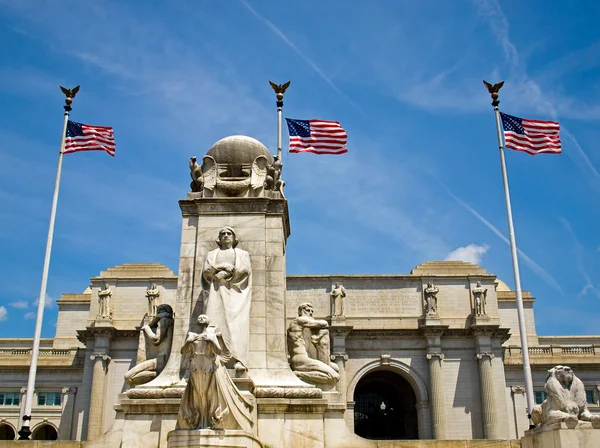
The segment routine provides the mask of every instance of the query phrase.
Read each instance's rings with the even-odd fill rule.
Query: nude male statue
[[[337,365],[330,362],[329,332],[327,321],[314,319],[313,314],[314,310],[310,303],[302,303],[298,309],[298,317],[291,322],[287,331],[287,338],[291,369],[303,381],[316,384],[334,384],[340,379]],[[311,358],[308,354],[304,332],[305,328],[311,331],[309,340],[316,350],[316,359]]]

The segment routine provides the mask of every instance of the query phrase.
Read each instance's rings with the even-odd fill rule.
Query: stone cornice
[[[117,329],[112,326],[107,326],[95,327],[89,326],[84,330],[77,330],[77,339],[84,344],[86,344],[88,340],[92,339],[98,336],[107,337],[112,340],[119,339],[126,339],[139,336],[139,330],[131,329]]]
[[[284,222],[284,232],[286,239],[290,234],[290,224],[289,219],[288,204],[286,199],[261,197],[262,198],[197,198],[180,200],[179,203],[183,216],[231,214],[234,210],[236,214],[251,214],[282,215]]]

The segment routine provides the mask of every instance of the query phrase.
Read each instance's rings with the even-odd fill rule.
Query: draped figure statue
[[[189,332],[181,350],[184,365],[187,369],[188,382],[182,397],[176,424],[176,429],[240,429],[250,432],[253,424],[251,413],[252,406],[241,394],[231,379],[226,368],[221,361],[220,355],[228,348],[217,327],[209,326],[209,317],[201,314],[198,318],[200,333]]]
[[[232,365],[238,370],[247,370],[249,331],[249,319],[252,285],[251,265],[249,253],[236,247],[239,241],[233,228],[225,227],[220,230],[216,243],[220,247],[207,253],[204,265],[202,279],[204,307],[203,312],[212,318],[215,326],[221,331],[227,348],[222,354],[223,361],[228,365]]]

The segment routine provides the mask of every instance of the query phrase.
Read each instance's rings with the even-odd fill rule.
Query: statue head
[[[564,386],[569,387],[573,381],[574,375],[572,369],[568,366],[558,365],[547,371],[549,372],[548,378],[553,376]]]
[[[173,310],[171,306],[167,304],[160,304],[156,309],[156,313],[161,317],[166,317],[173,318]]]
[[[210,321],[209,317],[207,315],[203,314],[202,314],[198,316],[197,321],[198,325],[203,329],[207,327],[209,325]]]
[[[431,288],[433,287],[433,283],[432,282],[428,282],[427,284],[427,288]]]
[[[238,245],[239,241],[233,228],[229,226],[225,226],[219,231],[219,235],[215,243],[221,248],[225,247],[226,248],[231,247],[235,248]]]
[[[306,302],[299,305],[298,310],[298,316],[300,316],[307,315],[312,317],[314,311],[313,306],[311,303]]]
[[[476,284],[477,287],[481,287],[482,285],[481,286],[481,281],[477,281]]]

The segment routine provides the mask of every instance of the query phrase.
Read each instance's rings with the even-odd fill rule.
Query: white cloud
[[[31,319],[35,319],[36,317],[36,313],[32,312],[29,312],[24,315],[24,319],[28,320]]]
[[[445,259],[445,261],[463,261],[468,262],[479,265],[483,256],[488,250],[489,246],[485,244],[483,245],[470,244],[464,247],[460,247],[453,251],[449,253]]]
[[[46,293],[46,295],[44,303],[44,307],[47,308],[51,308],[53,307],[55,303],[55,299],[50,296],[50,295]],[[36,307],[38,306],[38,304],[39,300],[37,298],[36,300],[32,302],[32,305]]]
[[[561,287],[555,279],[530,257],[520,249],[517,249],[519,255],[525,262],[533,272],[545,281],[549,285],[564,295],[564,292]],[[474,216],[494,233],[508,245],[510,246],[510,242],[506,236],[472,207],[464,201],[453,194],[444,184],[440,183],[449,196],[450,196]]]
[[[4,306],[0,306],[0,321],[3,321],[7,319],[8,312],[6,308]]]
[[[17,302],[13,302],[9,303],[10,306],[14,308],[21,309],[25,309],[29,307],[29,306],[28,302],[24,301],[15,301]]]

